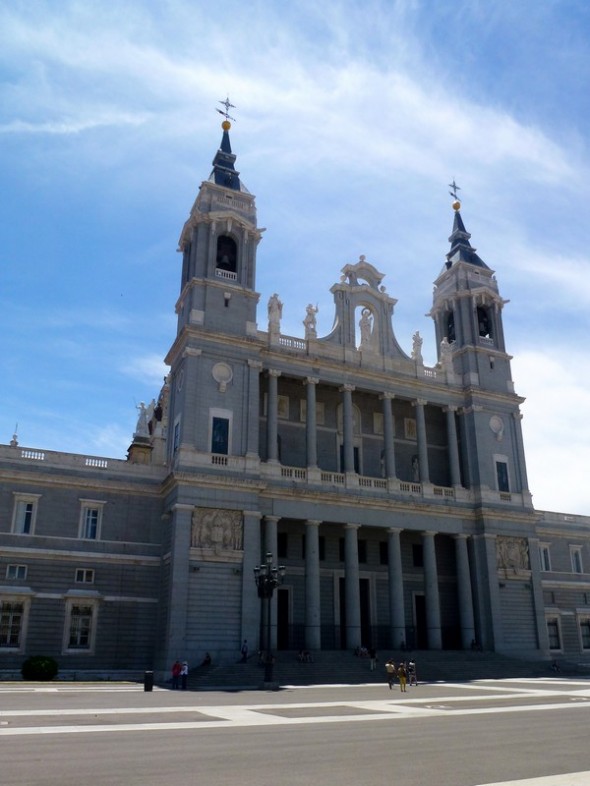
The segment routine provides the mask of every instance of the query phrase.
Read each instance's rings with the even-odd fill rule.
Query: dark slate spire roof
[[[213,169],[209,180],[218,185],[237,191],[248,191],[240,181],[239,174],[235,169],[234,165],[236,157],[232,152],[229,136],[230,122],[226,120],[222,123],[223,133],[220,147],[217,152],[213,161]]]
[[[455,264],[459,262],[464,262],[482,268],[489,269],[487,265],[481,259],[476,253],[476,249],[472,247],[469,241],[471,235],[465,228],[460,212],[460,203],[457,199],[453,204],[453,208],[455,212],[452,235],[448,238],[451,244],[451,248],[447,256],[446,268],[450,268]]]

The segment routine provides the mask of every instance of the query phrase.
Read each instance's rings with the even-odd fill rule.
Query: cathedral
[[[526,658],[590,660],[590,517],[536,511],[528,488],[520,409],[523,399],[515,392],[503,323],[504,301],[495,274],[473,247],[456,197],[452,205],[450,244],[440,271],[435,271],[431,311],[439,361],[432,368],[424,364],[418,332],[409,355],[399,346],[393,327],[395,299],[387,290],[384,275],[364,258],[333,273],[334,323],[329,335],[317,335],[316,306],[308,305],[301,336],[286,335],[281,331],[282,303],[278,292],[259,308],[256,287],[256,256],[261,236],[254,199],[236,170],[227,116],[210,177],[203,182],[179,237],[182,266],[176,310],[178,327],[165,360],[170,369],[162,389],[148,406],[142,405],[126,460],[62,453],[11,443],[0,448],[0,675],[16,673],[28,655],[52,655],[64,673],[117,675],[151,668],[163,676],[177,657],[197,664],[208,652],[217,663],[235,661],[245,640],[251,651],[391,649],[453,650],[475,648]],[[275,586],[265,597],[257,580],[268,568]]]

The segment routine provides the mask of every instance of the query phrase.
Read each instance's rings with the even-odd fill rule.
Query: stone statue
[[[145,406],[144,402],[140,402],[139,406],[135,407],[138,409],[139,414],[135,432],[134,435],[136,437],[149,437],[149,432],[147,418],[147,410]]]
[[[283,305],[279,298],[277,293],[274,293],[270,298],[268,302],[268,310],[269,332],[274,333],[280,333],[280,321],[282,317],[282,311]]]
[[[305,338],[308,339],[317,337],[316,326],[316,315],[319,310],[317,304],[314,308],[313,304],[309,304],[306,308],[306,315],[303,321],[303,324],[305,328]]]
[[[372,316],[370,308],[363,308],[361,314],[361,318],[359,322],[360,334],[360,347],[366,346],[369,344],[372,330],[372,322],[371,320]]]
[[[412,353],[411,357],[418,363],[423,363],[423,359],[421,350],[422,348],[423,340],[420,335],[420,334],[417,330],[413,335],[413,340]]]

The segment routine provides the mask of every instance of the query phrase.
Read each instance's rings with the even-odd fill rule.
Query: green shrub
[[[57,661],[51,657],[45,656],[31,656],[23,664],[21,668],[22,679],[36,681],[50,681],[56,677],[59,669]]]

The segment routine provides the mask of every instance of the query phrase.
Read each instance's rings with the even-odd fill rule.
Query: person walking
[[[172,689],[178,689],[179,687],[180,677],[182,666],[179,660],[176,660],[173,664],[171,669],[172,681]]]
[[[181,682],[181,686],[182,690],[186,690],[188,682],[188,674],[189,670],[187,661],[183,661],[180,674]]]
[[[401,662],[398,668],[397,674],[400,684],[400,692],[406,692],[407,678],[407,672],[406,667],[404,662]]]
[[[395,663],[390,659],[385,663],[385,667],[389,689],[392,691],[396,673]]]
[[[415,662],[412,658],[408,664],[408,682],[410,686],[417,686],[417,679],[416,666]]]
[[[241,649],[241,663],[246,663],[248,659],[249,649],[247,640],[245,639],[243,642]]]

